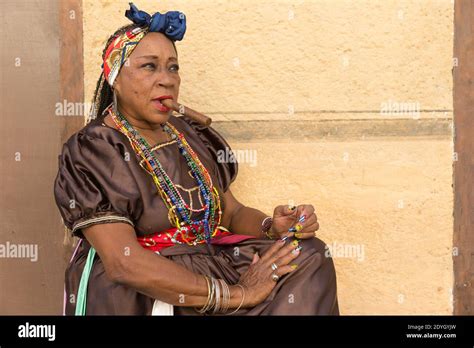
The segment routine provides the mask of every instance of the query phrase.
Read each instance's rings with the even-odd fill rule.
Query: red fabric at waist
[[[145,236],[137,238],[138,242],[145,248],[152,251],[157,252],[165,248],[173,246],[177,244],[187,244],[182,238],[181,234],[179,234],[175,237],[178,242],[173,242],[172,238],[177,229],[178,228],[174,227],[164,231],[158,232]],[[235,244],[248,239],[257,238],[253,236],[247,235],[234,234],[228,231],[219,229],[216,234],[212,237],[211,244],[216,245],[224,245]]]

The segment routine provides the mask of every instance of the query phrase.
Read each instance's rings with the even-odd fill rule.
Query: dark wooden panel
[[[455,22],[454,55],[458,63],[454,68],[454,99],[455,149],[458,159],[454,163],[454,233],[453,242],[456,252],[453,257],[455,282],[454,287],[454,313],[459,315],[474,314],[474,186],[474,43],[474,0],[455,0]]]

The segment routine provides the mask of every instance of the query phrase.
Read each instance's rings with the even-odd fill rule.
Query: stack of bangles
[[[230,290],[228,284],[224,280],[220,279],[216,279],[212,277],[204,276],[206,280],[208,288],[208,295],[207,300],[204,306],[200,309],[195,309],[200,313],[214,313],[212,314],[221,313],[226,313],[229,308],[230,300]],[[240,305],[232,312],[226,315],[231,315],[237,312],[242,306],[244,302],[245,296],[245,291],[244,287],[240,284],[236,284],[236,286],[240,287],[242,291],[242,299]]]

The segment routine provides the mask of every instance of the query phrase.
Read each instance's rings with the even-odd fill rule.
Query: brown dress
[[[167,210],[150,175],[142,166],[126,136],[96,119],[72,136],[64,145],[59,160],[59,169],[54,188],[55,199],[65,225],[76,236],[84,239],[80,229],[96,224],[120,222],[132,225],[138,236],[145,236],[172,227],[167,218]],[[327,248],[321,240],[315,238],[299,242],[304,247],[294,262],[299,265],[296,271],[282,277],[266,300],[253,308],[239,310],[235,315],[263,315],[320,314],[339,315],[336,287],[336,277],[332,258],[327,256]],[[231,245],[178,245],[162,249],[160,254],[180,264],[194,272],[224,279],[228,284],[235,284],[251,262],[254,253],[263,254],[275,241],[260,239],[250,239]],[[100,258],[97,254],[89,277],[86,315],[106,314],[111,315],[147,315],[151,313],[154,300],[132,288],[109,281]],[[185,137],[211,175],[212,181],[221,193],[227,190],[236,177],[238,169],[237,163],[219,163],[218,151],[230,150],[229,144],[211,127],[204,127],[185,117],[173,117],[169,120]],[[174,183],[179,184],[178,188],[184,200],[195,208],[201,207],[195,181],[175,142],[153,145],[155,154]],[[87,240],[83,240],[66,271],[65,298],[70,299],[76,296],[90,245]],[[193,308],[174,306],[174,315],[199,315]],[[75,309],[74,301],[66,301],[66,315],[74,315]],[[237,245],[239,249],[238,257],[234,251]],[[201,213],[195,214],[192,218],[199,218]]]

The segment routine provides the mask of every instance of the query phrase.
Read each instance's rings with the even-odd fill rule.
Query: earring
[[[113,93],[113,110],[116,115],[118,115],[118,105],[117,96],[114,88]]]

